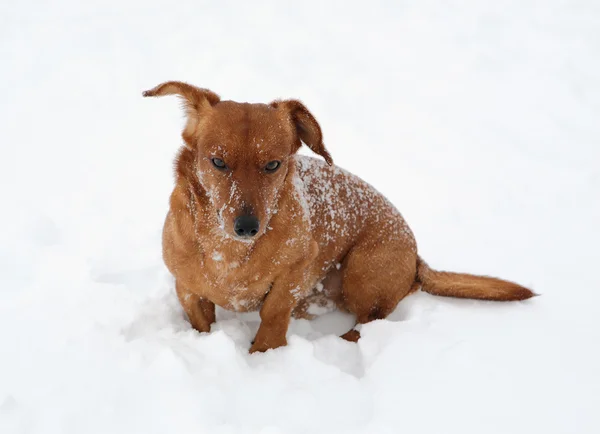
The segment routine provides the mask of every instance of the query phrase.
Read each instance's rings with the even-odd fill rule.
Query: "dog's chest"
[[[217,249],[207,253],[203,266],[203,274],[206,291],[210,293],[210,299],[218,305],[225,309],[242,312],[258,310],[262,304],[266,295],[270,289],[272,282],[269,274],[260,269],[250,268],[245,260],[227,255],[228,254]]]

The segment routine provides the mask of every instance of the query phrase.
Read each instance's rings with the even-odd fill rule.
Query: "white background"
[[[598,256],[600,209],[600,3],[593,1],[457,1],[341,2],[303,1],[54,2],[3,0],[0,13],[0,193],[0,419],[1,433],[419,433],[599,433],[600,341]],[[406,299],[388,321],[378,321],[363,328],[363,338],[357,346],[337,338],[353,321],[337,313],[291,324],[288,347],[250,357],[247,352],[258,318],[221,312],[210,336],[191,331],[173,294],[173,283],[161,260],[160,235],[173,181],[172,160],[179,145],[183,117],[177,99],[143,100],[141,92],[165,80],[183,80],[213,90],[226,99],[255,102],[292,97],[302,99],[320,122],[334,162],[362,177],[390,198],[414,229],[421,255],[435,268],[495,275],[530,286],[543,296],[523,303],[503,304],[453,300],[417,294]]]

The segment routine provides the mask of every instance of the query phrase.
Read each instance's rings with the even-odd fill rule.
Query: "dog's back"
[[[416,253],[416,244],[413,234],[400,213],[385,197],[369,184],[358,177],[336,166],[330,166],[321,160],[307,156],[297,155],[296,160],[297,175],[301,181],[301,185],[310,215],[313,236],[319,244],[323,267],[341,260],[354,243],[366,234],[377,237],[380,244],[384,244],[386,240],[403,241],[409,251]]]

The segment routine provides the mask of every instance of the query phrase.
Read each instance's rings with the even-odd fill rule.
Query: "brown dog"
[[[406,295],[419,288],[436,295],[502,301],[527,299],[535,294],[517,284],[489,277],[434,271],[418,256],[413,234],[396,208],[366,182],[332,165],[332,159],[323,144],[321,128],[307,108],[297,100],[276,101],[267,105],[221,101],[216,93],[180,82],[167,82],[145,92],[144,96],[180,95],[184,102],[188,120],[182,135],[185,144],[176,158],[176,182],[163,232],[163,254],[165,263],[175,278],[178,297],[193,327],[200,332],[208,332],[215,319],[215,303],[226,309],[241,311],[260,310],[261,324],[250,351],[263,351],[285,345],[290,316],[309,317],[312,305],[335,305],[354,314],[359,324],[386,317]],[[327,162],[296,155],[302,142]],[[359,332],[352,330],[342,336],[349,340],[358,340]]]

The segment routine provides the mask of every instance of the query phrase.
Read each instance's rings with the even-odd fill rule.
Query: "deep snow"
[[[594,1],[511,1],[301,2],[79,2],[67,0],[56,2],[5,1],[0,14],[0,147],[0,194],[4,205],[0,223],[0,433],[396,433],[599,433],[600,341],[598,257],[600,208],[600,5]],[[140,92],[170,78],[212,89],[226,99],[257,102],[289,97],[301,98],[319,120],[335,163],[373,184],[398,207],[416,235],[421,255],[435,268],[495,275],[529,285],[543,296],[524,303],[501,304],[443,299],[419,293],[402,302],[391,318],[364,326],[358,346],[335,337],[352,325],[352,319],[334,312],[312,322],[293,321],[288,347],[250,357],[247,353],[258,317],[221,311],[211,334],[199,335],[188,327],[173,292],[173,283],[161,261],[160,234],[172,183],[172,160],[179,145],[182,114],[176,99],[144,100]]]

